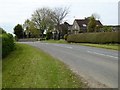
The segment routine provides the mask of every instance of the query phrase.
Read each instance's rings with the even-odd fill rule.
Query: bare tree
[[[54,8],[51,16],[52,16],[52,20],[57,24],[55,25],[58,33],[60,34],[61,33],[60,29],[60,25],[65,17],[67,16],[69,12],[69,8],[65,8],[67,7],[63,8]],[[61,37],[57,36],[59,40],[59,38]]]
[[[68,12],[69,9],[65,7],[66,8],[54,8],[53,11],[52,15],[53,13],[52,17],[53,21],[58,25],[59,28],[60,23],[62,23],[63,19],[68,15],[69,11]],[[58,29],[58,30],[59,30],[60,29]]]

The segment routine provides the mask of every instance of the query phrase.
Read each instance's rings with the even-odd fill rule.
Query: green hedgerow
[[[118,36],[120,33],[120,32],[100,32],[98,33],[84,33],[74,34],[68,35],[67,40],[68,42],[83,43],[94,43],[99,44],[114,43],[120,43],[119,38],[118,40],[119,37]]]

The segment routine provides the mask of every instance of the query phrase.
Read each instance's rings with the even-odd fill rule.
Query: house
[[[65,34],[69,34],[67,33],[71,30],[72,26],[73,25],[68,24],[70,23],[65,22],[61,24],[60,23],[59,27],[56,25],[55,26],[53,32],[52,30],[53,35],[53,39],[63,39]],[[59,28],[59,30],[57,29]]]
[[[64,35],[69,33],[72,27],[73,26],[66,22],[62,23],[64,24],[60,24],[60,37],[63,38],[64,38]]]
[[[74,34],[81,33],[87,32],[87,26],[89,22],[89,18],[84,18],[86,19],[75,19],[73,23],[72,30],[71,28],[71,33],[76,33]],[[102,26],[102,23],[98,20],[96,20],[96,25],[98,26]]]

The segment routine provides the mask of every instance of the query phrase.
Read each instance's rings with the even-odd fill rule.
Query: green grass
[[[89,46],[94,47],[107,49],[116,50],[120,50],[120,44],[98,44],[84,43],[67,43],[67,41],[63,40],[46,40],[42,42],[50,43],[54,43],[67,44],[74,44],[78,45]]]
[[[51,40],[46,40],[42,42],[51,43],[56,43],[67,44],[67,41],[63,40],[64,39],[57,40],[49,39]]]
[[[3,81],[2,84],[3,88],[79,88],[86,87],[86,85],[82,83],[82,82],[79,77],[75,74],[69,69],[68,68],[65,64],[54,58],[42,51],[38,49],[28,45],[22,44],[16,44],[16,50],[14,51],[9,55],[5,58],[4,57],[2,64],[3,62],[3,74],[2,72],[3,78],[2,76]]]
[[[79,45],[89,46],[93,47],[102,48],[114,50],[120,50],[119,46],[120,48],[120,44],[95,44],[83,43],[79,43]]]

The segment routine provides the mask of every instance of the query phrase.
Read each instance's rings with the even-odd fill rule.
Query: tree
[[[25,29],[25,32],[28,38],[32,37],[36,38],[39,37],[39,31],[36,27],[33,21],[30,21],[28,18],[24,23],[23,25]]]
[[[30,25],[30,27],[28,28],[31,33],[31,37],[35,37],[33,38],[39,37],[40,33],[39,35],[39,31],[35,26],[34,24],[31,20]]]
[[[87,27],[87,31],[90,32],[95,32],[96,28],[96,21],[93,15],[89,18],[89,22]]]
[[[68,13],[68,9],[66,8],[56,8],[52,9],[44,7],[44,8],[37,9],[32,15],[32,21],[35,25],[36,27],[39,31],[41,37],[43,38],[43,35],[45,30],[50,32],[51,31],[56,27],[57,27],[57,30],[60,35],[60,24],[66,16]],[[57,35],[58,37],[60,36],[58,35]]]
[[[29,35],[29,31],[28,27],[29,29],[29,24],[30,20],[28,19],[26,20],[25,21],[23,25],[24,31],[25,29],[24,33],[24,37],[27,38],[29,37],[28,33]]]
[[[53,23],[51,19],[51,14],[52,10],[48,8],[40,8],[42,9],[37,9],[32,15],[32,20],[36,26],[37,28],[38,29],[39,29],[41,37],[43,38],[44,31],[50,27],[51,25],[51,28]]]
[[[49,40],[47,39],[52,39],[52,32],[49,32],[49,30],[46,34],[46,39]]]
[[[112,27],[108,26],[103,26],[102,31],[105,32],[112,32]]]
[[[18,24],[14,27],[14,33],[17,37],[18,39],[23,38],[23,32],[24,34],[23,30],[22,25]]]
[[[101,32],[103,27],[104,26],[96,26],[95,28],[95,32]]]
[[[2,28],[0,26],[0,34],[3,34],[7,32]]]
[[[65,7],[66,8],[54,8],[53,12],[51,16],[52,16],[52,20],[56,23],[57,29],[58,34],[60,34],[62,31],[60,31],[60,25],[65,17],[68,15],[69,11],[68,12],[69,9]],[[59,39],[60,37],[57,38]],[[57,35],[59,36],[61,35]]]

